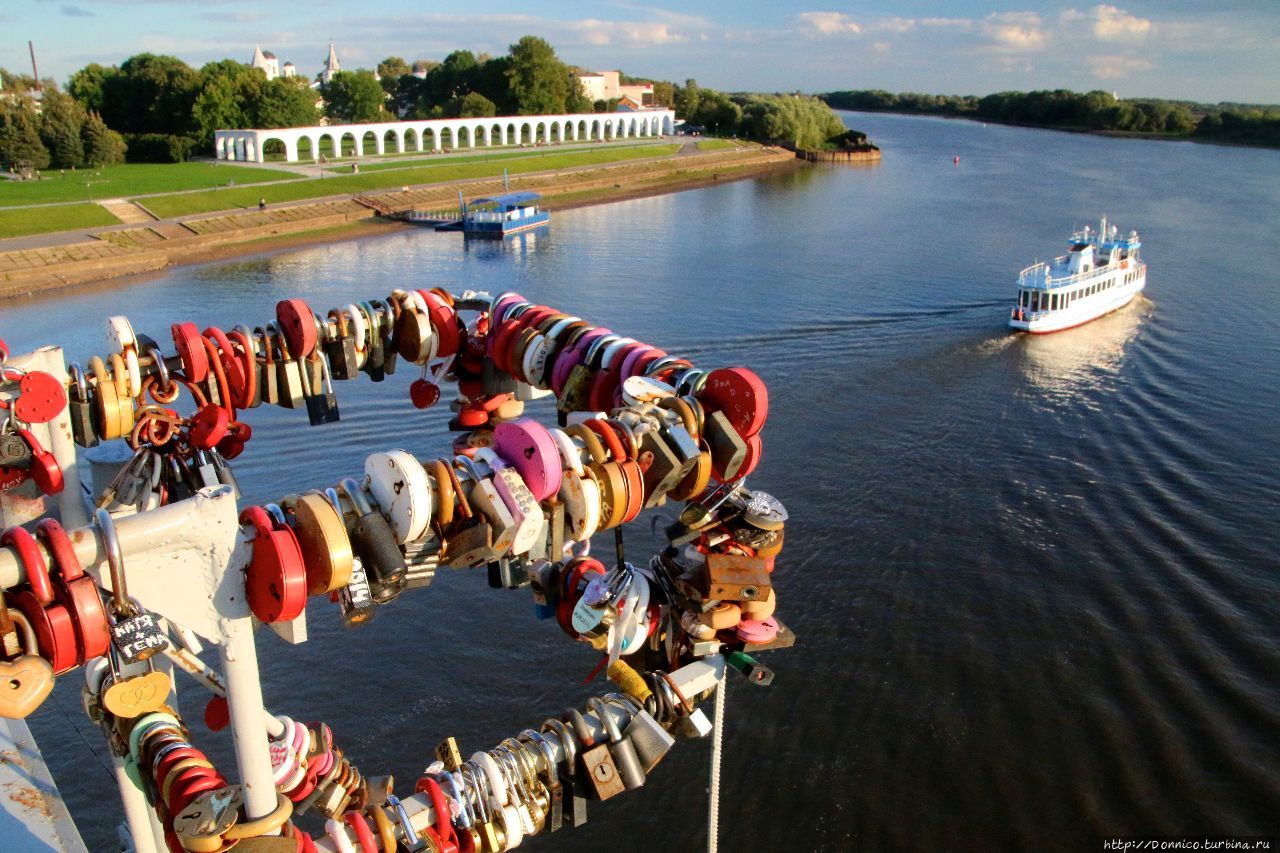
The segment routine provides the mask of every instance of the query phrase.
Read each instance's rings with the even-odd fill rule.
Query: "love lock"
[[[267,623],[290,621],[302,613],[306,603],[306,579],[305,566],[297,539],[289,528],[275,525],[265,510],[260,507],[248,507],[240,515],[240,524],[250,524],[255,530],[252,561],[246,570],[246,594],[251,611],[261,621]]]
[[[38,654],[35,632],[24,614],[17,609],[8,609],[7,614],[20,629],[24,653],[13,660],[0,662],[0,718],[21,719],[28,716],[38,708],[52,691],[55,679],[52,665]]]
[[[30,447],[32,454],[29,475],[45,495],[56,495],[64,489],[64,479],[62,470],[53,454],[44,449],[36,437],[27,429],[19,428],[14,432]]]
[[[54,420],[67,405],[67,396],[62,383],[50,374],[39,371],[31,371],[24,374],[19,381],[19,395],[13,404],[15,415],[21,420],[28,423],[46,423]]]

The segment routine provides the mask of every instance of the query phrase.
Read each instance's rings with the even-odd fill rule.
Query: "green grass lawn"
[[[196,162],[169,164],[128,164],[70,171],[47,170],[41,173],[42,180],[16,181],[0,180],[0,207],[122,197],[224,186],[233,181],[238,185],[261,183],[267,181],[295,179],[300,176],[280,170]]]
[[[144,203],[155,215],[164,218],[256,206],[261,197],[270,204],[417,184],[500,176],[504,167],[512,174],[612,163],[635,159],[671,155],[681,146],[674,144],[630,148],[563,152],[534,157],[483,158],[482,162],[453,163],[380,171],[372,171],[256,187],[250,187],[149,198]]]
[[[119,220],[98,205],[86,203],[35,209],[7,210],[0,209],[0,239],[34,234],[119,224]]]
[[[499,147],[495,146],[491,149],[477,149],[478,152],[489,151],[489,153],[479,153],[464,156],[455,153],[445,158],[438,155],[431,155],[399,161],[368,164],[360,162],[360,172],[412,168],[416,165],[437,167],[469,162],[484,162],[499,158],[506,160],[530,157],[545,157],[558,153],[556,148],[545,148],[537,150],[520,149],[512,146]],[[329,172],[339,174],[351,174],[350,165],[325,169]],[[615,149],[643,147],[645,143],[628,145],[614,145]],[[652,147],[657,143],[647,143],[647,147]]]
[[[696,144],[699,151],[709,151],[729,149],[739,147],[730,141],[722,139],[699,139]]]

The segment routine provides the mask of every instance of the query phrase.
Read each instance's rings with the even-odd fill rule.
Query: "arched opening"
[[[414,128],[409,128],[404,131],[403,144],[401,150],[402,152],[415,151],[421,151],[421,145],[420,136]]]
[[[505,138],[502,131],[502,125],[495,123],[489,128],[488,143],[491,146],[505,144]]]
[[[265,162],[280,162],[286,160],[286,148],[282,139],[276,138],[270,138],[263,141],[262,146],[262,151]]]
[[[590,130],[588,138],[597,140],[602,139],[602,128],[600,120],[593,120],[590,126]]]
[[[374,131],[370,130],[365,132],[361,138],[361,143],[360,147],[362,156],[371,156],[378,153],[378,136]]]
[[[533,141],[536,143],[545,143],[549,142],[549,136],[546,122],[539,122],[534,128],[534,137]]]
[[[383,136],[383,149],[384,153],[403,153],[398,135],[394,129],[388,129]]]
[[[439,128],[440,147],[446,151],[451,149],[457,147],[456,136],[455,129],[448,127]]]
[[[338,157],[354,157],[356,152],[356,138],[354,133],[349,131],[341,135],[340,142],[340,148],[337,154]]]
[[[469,126],[462,126],[456,129],[457,143],[457,147],[474,147],[473,133],[473,129]]]
[[[315,157],[314,148],[309,137],[302,136],[297,140],[296,147],[296,155],[299,161],[313,160]]]

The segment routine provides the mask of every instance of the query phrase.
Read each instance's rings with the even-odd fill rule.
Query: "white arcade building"
[[[652,109],[633,112],[444,119],[269,129],[215,130],[215,157],[220,160],[264,162],[264,145],[275,140],[283,145],[286,162],[317,159],[322,139],[328,138],[331,152],[344,151],[344,140],[350,137],[355,156],[489,146],[666,136],[674,133],[675,115],[671,109]]]

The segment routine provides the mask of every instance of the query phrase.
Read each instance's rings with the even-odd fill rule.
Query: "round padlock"
[[[252,560],[246,571],[246,594],[251,611],[261,621],[267,623],[290,621],[300,615],[305,607],[307,582],[305,566],[296,537],[288,527],[277,527],[262,507],[248,507],[240,514],[240,523],[252,525],[255,531]]]
[[[209,361],[203,340],[196,325],[190,321],[171,325],[171,333],[187,379],[194,383],[201,383],[209,376]]]
[[[749,644],[762,644],[772,642],[776,637],[780,627],[777,621],[770,617],[761,620],[745,619],[738,623],[736,631],[738,638]]]
[[[33,536],[21,527],[10,527],[0,534],[0,546],[13,546],[27,577],[28,587],[14,595],[14,602],[30,622],[36,634],[37,643],[41,656],[50,662],[57,675],[74,668],[78,662],[77,638],[74,623],[66,608],[56,602],[46,563]]]
[[[276,306],[276,317],[290,352],[298,359],[307,358],[316,348],[318,336],[313,312],[303,299],[294,298],[279,301]]]
[[[78,658],[81,663],[105,655],[110,648],[110,626],[96,581],[85,573],[67,533],[55,519],[45,518],[37,524],[37,537],[43,541],[52,557],[56,571],[50,573],[55,600],[66,608],[76,629]]]
[[[47,423],[52,421],[66,408],[67,402],[65,388],[53,375],[40,371],[29,371],[19,379],[19,395],[13,403],[13,412],[18,419],[27,423]]]
[[[214,448],[226,437],[231,416],[227,409],[212,403],[204,406],[190,419],[188,429],[188,442],[196,449],[209,450]]]
[[[369,490],[388,519],[397,539],[402,543],[416,540],[425,533],[431,520],[432,498],[430,481],[421,464],[408,452],[400,449],[372,454],[366,458],[365,472],[369,479]]]
[[[555,496],[561,486],[563,469],[557,444],[546,428],[531,418],[518,419],[497,424],[493,432],[494,449],[507,463],[514,467],[538,501],[547,500]]]
[[[719,368],[707,375],[705,384],[696,396],[708,408],[722,412],[736,431],[745,439],[755,436],[764,425],[768,412],[768,393],[764,382],[752,371],[744,367]]]

